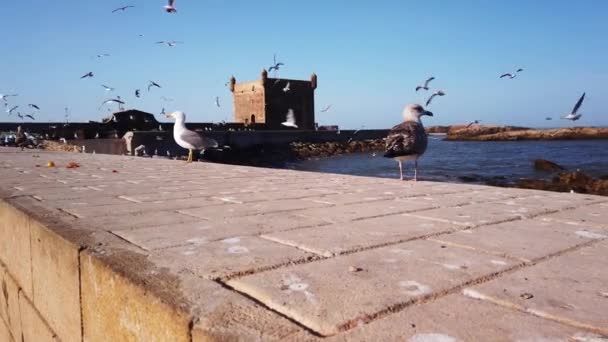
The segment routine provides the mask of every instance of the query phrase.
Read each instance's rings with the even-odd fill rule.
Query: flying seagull
[[[560,118],[574,121],[579,120],[582,115],[583,114],[577,114],[577,112],[581,106],[583,102],[585,97],[585,93],[584,92],[573,108],[571,113],[563,116]]]
[[[213,139],[201,135],[196,132],[186,129],[185,122],[186,115],[182,112],[179,111],[166,115],[166,117],[175,119],[175,123],[173,131],[173,136],[176,143],[183,148],[188,149],[189,153],[187,162],[190,163],[193,161],[193,150],[204,151],[205,149],[218,147],[218,143]]]
[[[418,158],[422,156],[426,150],[428,141],[426,132],[420,119],[424,115],[433,116],[432,112],[425,110],[420,104],[411,104],[406,106],[403,112],[404,122],[393,127],[390,131],[386,139],[386,151],[383,157],[392,158],[399,163],[400,175],[400,179],[403,180],[403,161],[414,160],[414,181],[417,181],[417,164]]]
[[[20,113],[22,112],[17,112],[17,117],[18,117],[23,120],[24,118],[24,116]]]
[[[435,79],[435,77],[429,77],[424,83],[424,85],[420,85],[415,88],[415,90],[416,92],[420,90],[421,89],[427,90],[428,92],[429,88],[428,87],[429,83]]]
[[[471,126],[475,124],[479,124],[480,122],[480,120],[474,120],[474,121],[470,123],[465,127],[468,128]]]
[[[164,6],[165,11],[168,13],[176,13],[177,11],[174,5],[175,1],[176,0],[168,0],[168,5]]]
[[[219,108],[220,106],[220,100],[218,96],[216,96],[215,101],[216,106]]]
[[[183,42],[179,41],[159,41],[155,43],[158,44],[165,44],[170,47],[173,47],[177,45],[178,44],[183,44]]]
[[[503,74],[498,78],[503,78],[507,77],[511,79],[515,78],[519,72],[521,72],[525,70],[521,68],[519,68],[513,73],[507,73]]]
[[[271,72],[274,70],[278,71],[282,65],[283,67],[284,65],[285,64],[281,62],[277,62],[276,58],[276,54],[274,54],[273,60],[273,64],[274,65],[270,66],[268,71]]]
[[[35,110],[40,110],[39,106],[38,106],[35,104],[29,104],[27,105],[31,108],[37,109]]]
[[[331,104],[327,106],[320,111],[324,113],[329,111],[332,106]]]
[[[109,57],[110,55],[111,54],[103,53],[105,54],[100,54],[96,55],[96,58],[101,59],[99,58]]]
[[[298,127],[296,123],[295,116],[293,109],[289,109],[286,115],[286,121],[280,124],[287,127],[298,128]]]
[[[157,83],[153,81],[149,81],[148,88],[147,88],[149,92],[152,87],[162,88],[161,87],[158,83]]]
[[[135,96],[138,98],[140,98],[141,94],[140,93],[140,89],[136,89],[135,92]]]
[[[90,78],[94,77],[94,76],[93,72],[89,72],[84,75],[79,78],[82,79],[87,78],[91,77]]]
[[[100,108],[107,104],[112,103],[116,103],[120,105],[126,103],[121,100],[122,99],[116,98],[118,99],[109,99],[105,101],[101,104]]]
[[[547,117],[546,116],[545,120],[549,121],[553,119],[551,117]]]
[[[439,91],[436,91],[430,96],[426,102],[426,106],[429,106],[432,100],[435,96],[443,96],[447,94],[441,90],[437,90]]]
[[[13,107],[6,111],[9,115],[10,116],[14,110],[15,111],[19,106],[17,105]]]
[[[31,114],[26,114],[25,117],[32,119],[30,120],[35,120],[34,116]]]
[[[17,94],[0,94],[0,100],[5,101],[9,100],[8,99],[8,97],[15,97],[19,95]]]
[[[290,91],[291,90],[290,87],[290,82],[287,82],[286,86],[282,89],[284,93],[285,92],[286,93]]]
[[[102,84],[101,86],[107,91],[114,91],[114,88],[107,86]]]
[[[128,5],[126,6],[120,7],[113,10],[112,13],[115,13],[119,11],[123,11],[123,12],[129,8],[133,8],[136,7],[132,5]]]

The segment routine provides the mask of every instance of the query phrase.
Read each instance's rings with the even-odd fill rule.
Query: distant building
[[[230,81],[230,88],[234,96],[234,122],[248,124],[264,124],[267,129],[288,129],[280,124],[286,120],[286,115],[289,109],[293,109],[298,129],[305,130],[315,130],[314,92],[317,86],[317,76],[313,73],[310,81],[268,78],[267,70],[263,70],[260,80],[238,84],[233,76]],[[289,89],[286,88],[289,83]]]

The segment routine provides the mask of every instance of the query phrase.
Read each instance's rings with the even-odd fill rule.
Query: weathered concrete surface
[[[115,156],[0,150],[0,339],[81,341],[116,340],[136,341],[291,340],[356,340],[463,341],[582,340],[608,334],[608,277],[608,223],[607,219],[608,198],[458,184],[414,182],[201,163],[187,165],[176,161]],[[65,168],[70,161],[79,163],[79,168]],[[52,160],[56,167],[45,167]]]

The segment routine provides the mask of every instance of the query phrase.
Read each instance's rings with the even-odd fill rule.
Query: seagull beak
[[[432,117],[433,115],[433,113],[429,111],[425,111],[424,110],[423,115],[427,115]]]

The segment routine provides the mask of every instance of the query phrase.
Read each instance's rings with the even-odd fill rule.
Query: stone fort
[[[261,74],[261,79],[249,82],[237,83],[233,76],[230,80],[230,89],[234,97],[234,122],[246,124],[263,124],[270,129],[288,129],[280,124],[286,120],[286,115],[289,109],[293,110],[297,125],[299,130],[315,130],[314,92],[317,86],[317,76],[313,72],[310,81],[274,78],[269,78],[265,68]],[[285,89],[289,82],[289,90]]]

